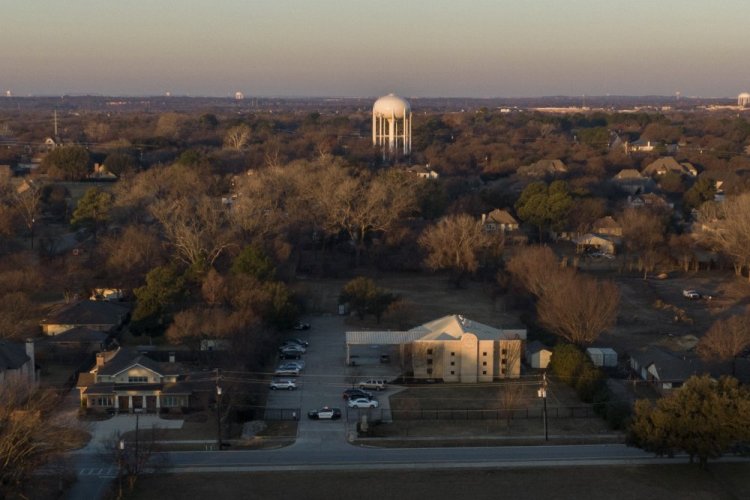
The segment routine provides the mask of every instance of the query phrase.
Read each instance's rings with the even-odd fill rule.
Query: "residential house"
[[[118,176],[110,171],[104,164],[95,163],[91,174],[87,178],[99,181],[114,181],[118,180]]]
[[[618,357],[617,353],[614,349],[610,348],[591,347],[586,349],[586,353],[596,367],[617,367]]]
[[[525,351],[525,359],[527,363],[531,368],[540,369],[546,369],[551,361],[552,353],[552,349],[538,341],[534,341],[527,344]]]
[[[407,173],[408,172],[415,175],[420,178],[431,180],[439,179],[439,174],[435,170],[431,169],[429,164],[423,166],[419,165],[412,166],[407,169]]]
[[[592,225],[592,229],[594,233],[601,235],[607,236],[622,237],[622,226],[617,222],[610,216],[606,216],[600,219],[599,219]]]
[[[129,315],[129,307],[124,304],[105,301],[82,300],[62,307],[55,311],[42,321],[41,325],[44,335],[55,335],[77,327],[83,327],[94,330],[107,332],[122,325]]]
[[[659,146],[659,142],[647,140],[648,139],[639,138],[638,140],[631,142],[626,143],[625,146],[626,153],[646,153],[653,152],[655,148]]]
[[[643,169],[643,175],[651,177],[666,175],[668,173],[674,173],[687,176],[694,177],[698,175],[697,169],[689,162],[678,163],[674,158],[670,156],[659,158],[651,163]]]
[[[623,169],[612,178],[612,182],[617,188],[626,193],[632,195],[640,194],[651,191],[654,189],[655,184],[651,178],[644,176],[636,169]]]
[[[669,202],[662,196],[652,193],[643,194],[634,196],[628,196],[627,201],[628,206],[635,208],[643,208],[645,207],[654,209],[665,210],[673,208],[673,204]]]
[[[596,234],[592,233],[588,233],[579,237],[574,240],[577,246],[578,251],[582,252],[586,250],[591,249],[605,253],[605,254],[614,255],[618,246],[621,244],[620,238],[613,236]]]
[[[0,386],[22,383],[35,383],[37,379],[36,372],[34,344],[33,340],[30,339],[26,341],[25,345],[7,340],[0,340]]]
[[[530,165],[522,166],[517,169],[517,174],[521,176],[536,178],[543,178],[549,176],[555,177],[556,176],[562,175],[568,172],[566,165],[560,159],[542,159]]]
[[[709,368],[698,358],[693,354],[679,354],[661,347],[649,346],[642,349],[630,352],[630,366],[633,371],[640,379],[652,383],[659,392],[666,393],[673,389],[680,387],[687,379],[694,375],[699,375],[710,372]]]
[[[496,209],[487,214],[482,214],[482,223],[484,231],[491,233],[495,233],[499,231],[504,234],[519,230],[519,222],[506,210]]]
[[[526,338],[526,329],[502,329],[491,327],[458,315],[449,315],[406,331],[384,331],[346,332],[347,362],[353,357],[352,350],[359,348],[368,348],[373,345],[399,345],[402,365],[412,372],[414,378],[466,383],[489,382],[503,378],[519,378],[523,343]]]
[[[175,362],[174,355],[170,355],[169,362],[164,363],[155,361],[145,355],[131,349],[119,348],[115,350],[98,353],[96,357],[96,364],[89,372],[79,374],[77,385],[80,393],[81,407],[94,412],[183,412],[188,409],[205,407],[213,393],[215,380],[202,374],[197,380],[192,380],[183,367]]]
[[[112,331],[106,331],[94,330],[86,327],[78,326],[57,334],[45,337],[39,341],[39,352],[44,354],[54,356],[61,355],[98,352],[106,349],[111,341],[112,337]]]

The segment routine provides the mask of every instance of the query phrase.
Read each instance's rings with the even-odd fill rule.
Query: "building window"
[[[507,354],[507,349],[502,349],[501,354],[502,352],[502,356],[506,356]]]
[[[455,352],[451,352],[450,354],[451,356],[455,356]]]
[[[483,352],[483,356],[486,357],[488,353],[487,352]]]
[[[91,399],[92,404],[93,406],[110,407],[114,405],[113,397],[109,396],[102,396],[96,397]]]
[[[452,375],[455,375],[455,371],[450,371],[451,376]]]
[[[161,406],[164,407],[174,407],[181,406],[179,398],[176,396],[162,396],[161,401]]]
[[[431,359],[427,359],[427,365],[431,365],[433,364],[433,360]]]
[[[433,349],[429,348],[431,349],[427,349],[427,355],[432,355],[433,353]]]
[[[487,375],[487,371],[486,370],[482,372],[483,375]]]
[[[146,376],[129,376],[128,378],[128,382],[131,383],[148,383],[148,377]]]
[[[453,361],[451,361],[450,364],[451,366],[455,366],[455,362]]]
[[[428,368],[426,371],[427,375],[431,375],[432,373],[432,368]]]
[[[487,361],[483,362],[482,366],[483,364],[483,366],[487,366],[487,362],[485,362]]]
[[[501,362],[502,365],[507,365],[507,359],[502,359]]]

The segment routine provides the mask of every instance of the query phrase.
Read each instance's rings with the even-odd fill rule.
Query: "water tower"
[[[394,156],[400,152],[404,155],[410,155],[411,149],[412,115],[410,105],[408,101],[391,93],[378,99],[373,105],[372,124],[373,128],[372,137],[374,146],[382,147],[384,157],[389,156]]]
[[[741,107],[745,108],[746,107],[750,107],[750,93],[744,92],[738,95],[738,106]]]

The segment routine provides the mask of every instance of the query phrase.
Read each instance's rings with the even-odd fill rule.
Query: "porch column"
[[[117,413],[119,413],[119,397],[115,392],[114,399],[114,408]]]
[[[160,394],[157,393],[155,397],[156,399],[156,407],[157,413],[161,406],[160,403],[160,398],[161,398]]]
[[[143,412],[146,412],[147,410],[147,406],[146,397],[144,394],[142,397],[141,395],[142,401],[142,405],[141,407]]]
[[[134,396],[130,395],[128,397],[128,409],[129,413],[133,413],[133,397]]]

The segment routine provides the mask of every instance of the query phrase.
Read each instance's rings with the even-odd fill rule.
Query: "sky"
[[[229,96],[240,90],[248,97],[289,96],[371,97],[391,92],[410,97],[525,97],[559,95],[674,95],[712,97],[736,96],[740,91],[750,91],[748,0],[327,0],[0,0],[0,90],[20,95],[100,94],[109,95],[156,95]]]

